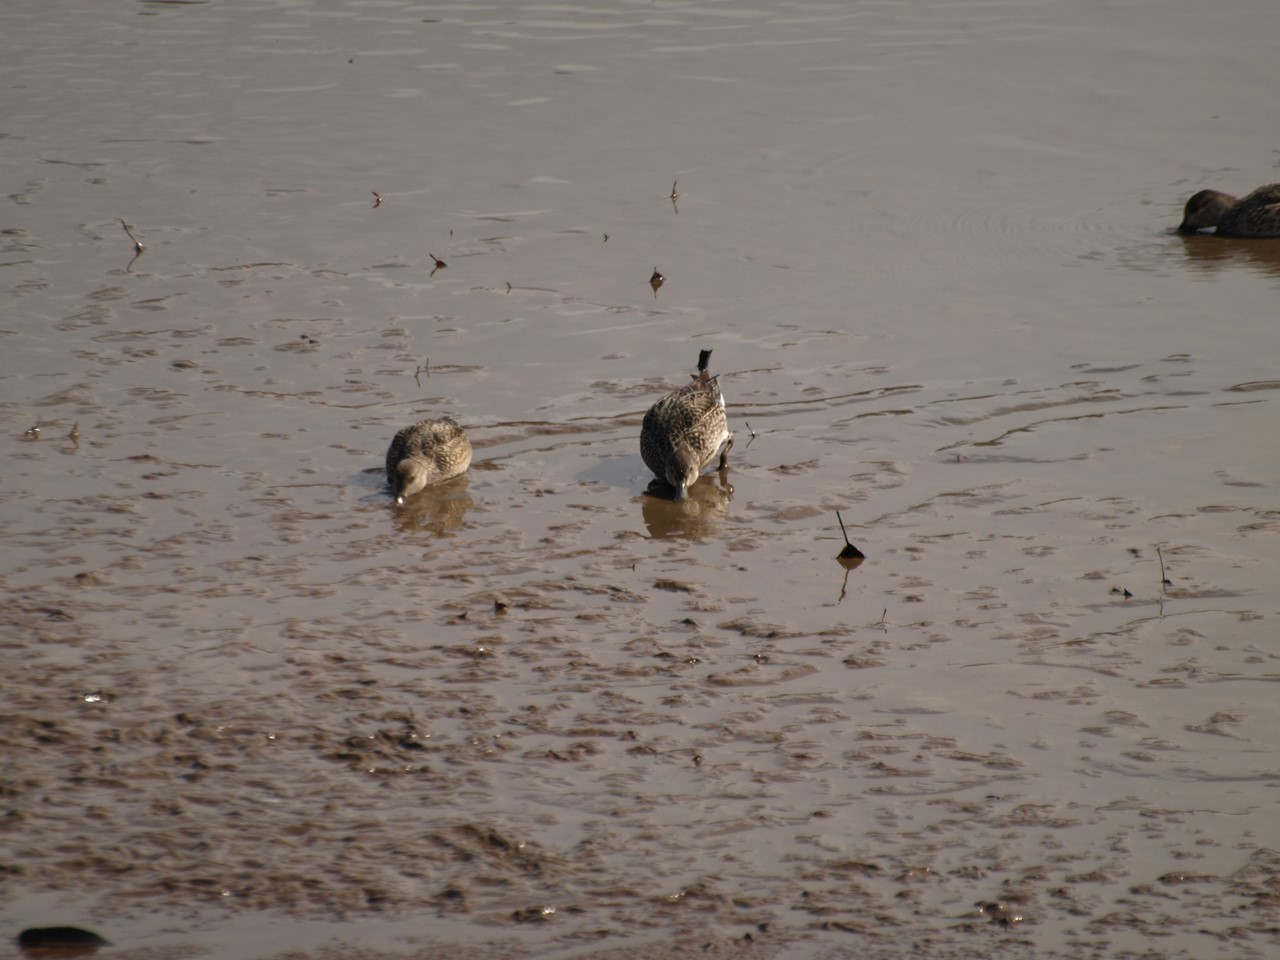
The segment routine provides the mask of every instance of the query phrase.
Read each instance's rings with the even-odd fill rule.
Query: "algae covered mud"
[[[1204,186],[1241,194],[1275,176],[1274,4],[1241,2],[1227,19],[1195,3],[820,4],[33,3],[0,8],[4,110],[0,117],[0,288],[4,645],[0,692],[0,937],[57,925],[94,930],[121,956],[685,957],[1268,957],[1276,927],[1277,532],[1277,241],[1175,235],[1184,201]],[[678,501],[648,495],[640,421],[710,347],[726,402],[733,454]],[[386,446],[401,427],[447,414],[475,447],[468,473],[394,504],[385,483]],[[866,562],[845,565],[837,511]]]

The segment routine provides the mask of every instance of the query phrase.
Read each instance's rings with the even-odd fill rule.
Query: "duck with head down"
[[[1280,237],[1280,182],[1258,188],[1243,198],[1238,198],[1216,190],[1207,189],[1197,192],[1186,202],[1183,221],[1178,228],[1179,233],[1187,234],[1214,227],[1217,236],[1247,238]]]
[[[392,440],[386,455],[386,474],[397,504],[403,504],[406,498],[432,485],[442,483],[464,473],[469,467],[472,456],[472,447],[466,435],[455,421],[447,417],[420,421],[399,431]]]
[[[640,441],[642,459],[657,478],[672,486],[676,500],[683,500],[703,469],[720,453],[719,468],[724,470],[733,435],[728,428],[724,400],[717,377],[709,376],[708,368],[711,349],[700,350],[698,369],[691,382],[658,400],[644,416]]]

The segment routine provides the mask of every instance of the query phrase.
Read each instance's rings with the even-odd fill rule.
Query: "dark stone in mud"
[[[23,949],[46,950],[56,950],[63,953],[72,951],[83,952],[110,945],[108,941],[93,932],[74,927],[64,926],[29,928],[21,931],[17,939],[18,946]]]

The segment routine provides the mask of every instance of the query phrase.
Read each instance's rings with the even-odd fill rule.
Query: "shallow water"
[[[1276,300],[1280,242],[1172,236],[1185,196],[1205,185],[1241,192],[1277,177],[1273,3],[1240,2],[1226,18],[1197,3],[455,3],[87,3],[18,1],[1,8],[0,299],[5,651],[0,708],[0,936],[33,925],[89,925],[127,956],[419,955],[580,957],[753,956],[1267,957],[1277,920],[1277,606]],[[683,505],[649,496],[637,435],[647,405],[685,379],[701,347],[712,347],[736,437],[728,471],[703,478]],[[477,454],[468,476],[393,507],[380,468],[388,439],[414,418],[448,413],[467,426]],[[845,569],[836,510],[868,560]]]

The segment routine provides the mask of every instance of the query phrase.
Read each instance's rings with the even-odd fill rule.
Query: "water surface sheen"
[[[1280,861],[1275,844],[1279,520],[1276,369],[1280,242],[1172,236],[1185,197],[1207,185],[1238,193],[1278,178],[1274,54],[1280,11],[1271,0],[1241,0],[1227,17],[1199,1],[486,3],[11,0],[0,8],[0,403],[4,674],[0,678],[0,935],[69,923],[97,930],[120,956],[721,957],[1273,957]],[[710,348],[736,436],[728,470],[702,478],[681,505],[651,496],[637,444],[642,413]],[[470,473],[394,508],[383,481],[385,445],[402,425],[443,414],[465,425],[476,451]],[[837,509],[866,562],[842,567]]]

